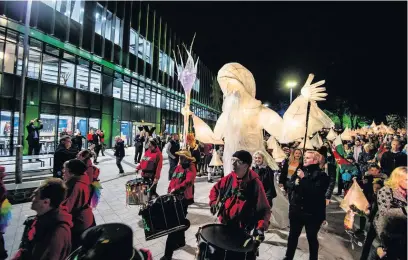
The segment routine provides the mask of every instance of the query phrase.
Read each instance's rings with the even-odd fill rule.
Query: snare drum
[[[138,178],[133,180],[129,180],[126,184],[126,203],[129,205],[146,205],[148,202],[148,192],[149,186],[145,183],[144,183],[142,178]]]
[[[221,224],[209,224],[200,228],[196,235],[197,239],[197,247],[196,260],[216,260],[220,259],[227,260],[255,260],[257,247],[251,238],[251,236],[246,233],[241,229],[234,228]]]
[[[191,223],[186,218],[185,214],[184,207],[182,200],[173,195],[169,194],[167,195],[160,196],[155,199],[150,201],[147,207],[141,209],[139,213],[142,217],[144,227],[145,237],[146,241],[161,237],[177,231],[184,231],[188,229]]]

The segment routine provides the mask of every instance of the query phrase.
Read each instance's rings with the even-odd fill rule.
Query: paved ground
[[[134,178],[133,150],[127,149],[127,155],[124,161],[123,166],[128,175],[123,177],[118,176],[118,171],[111,152],[107,152],[106,157],[100,157],[101,180],[103,188],[100,204],[94,211],[97,224],[116,222],[121,222],[131,226],[134,232],[133,243],[138,248],[146,248],[150,249],[155,259],[159,259],[164,252],[166,237],[145,242],[143,227],[140,216],[138,214],[139,206],[127,206],[125,200],[125,185],[126,181]],[[333,201],[328,210],[328,219],[329,225],[327,229],[322,229],[319,235],[320,247],[320,258],[325,260],[358,259],[359,251],[350,250],[350,243],[345,239],[345,235],[342,229],[344,214],[338,207],[338,203]],[[213,184],[207,182],[205,178],[198,178],[195,187],[195,204],[189,207],[188,217],[191,222],[191,228],[185,232],[187,245],[174,253],[174,258],[183,260],[194,259],[196,244],[195,234],[200,226],[214,222],[214,217],[210,215],[208,204],[208,194]],[[36,214],[30,209],[31,203],[25,203],[12,206],[13,219],[6,232],[5,236],[6,248],[11,256],[18,248],[23,230],[22,225],[26,217]],[[272,228],[266,235],[266,240],[260,247],[260,260],[278,260],[284,257],[287,241],[288,231]],[[300,237],[295,259],[308,259],[308,246],[304,232]],[[162,172],[163,177],[159,182],[157,190],[159,194],[166,194],[168,183],[167,179],[168,165],[166,160]]]

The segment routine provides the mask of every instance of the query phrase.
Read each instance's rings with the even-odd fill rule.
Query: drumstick
[[[149,188],[147,191],[150,192],[151,188],[155,186],[157,183],[155,183],[150,187]]]
[[[244,243],[243,247],[246,247],[251,240],[253,240],[253,238],[251,237],[247,239]]]

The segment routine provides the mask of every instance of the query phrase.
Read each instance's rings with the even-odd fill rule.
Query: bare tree
[[[67,86],[67,82],[69,79],[71,75],[71,73],[69,72],[61,72],[61,77],[64,81],[64,85]]]

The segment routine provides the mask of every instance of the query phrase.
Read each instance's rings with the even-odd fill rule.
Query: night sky
[[[150,2],[151,6],[186,43],[190,44],[193,34],[197,33],[194,49],[204,63],[215,73],[227,62],[239,62],[253,73],[257,86],[257,98],[264,102],[273,103],[289,99],[289,90],[284,87],[285,79],[296,78],[300,86],[294,90],[294,96],[298,95],[303,84],[309,73],[315,73],[315,81],[325,79],[327,91],[329,95],[327,101],[318,103],[321,108],[333,109],[335,97],[339,96],[351,103],[358,103],[361,114],[379,121],[384,120],[385,114],[392,113],[407,116],[407,2],[216,2]]]

